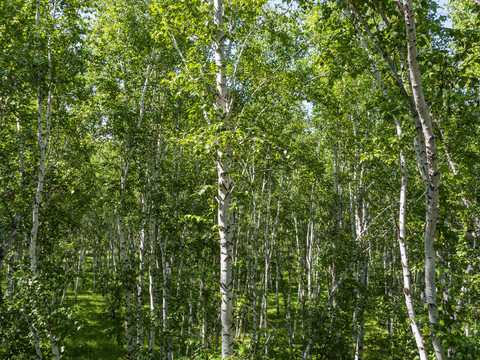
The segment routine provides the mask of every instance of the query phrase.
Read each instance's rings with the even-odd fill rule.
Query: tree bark
[[[122,267],[122,275],[123,287],[125,299],[125,324],[126,346],[127,358],[128,360],[133,359],[134,354],[134,343],[132,327],[133,327],[132,320],[132,287],[130,262],[128,256],[127,244],[123,228],[122,220],[118,218],[118,230],[120,241],[120,252]]]
[[[220,270],[221,315],[222,331],[222,358],[229,358],[233,356],[233,336],[234,332],[233,311],[233,285],[232,266],[233,244],[233,223],[231,213],[231,206],[233,199],[234,184],[229,172],[230,162],[228,150],[226,149],[222,151],[218,151],[216,163],[218,176],[218,193],[217,197],[218,205],[218,225],[220,241]],[[225,41],[225,37],[222,29],[223,25],[223,0],[214,0],[215,48],[216,78],[216,85],[217,91],[215,104],[216,116],[216,121],[223,124],[222,129],[228,130],[228,110],[226,76],[226,62],[224,45]]]
[[[144,340],[144,311],[143,307],[144,297],[144,278],[145,242],[145,232],[143,228],[139,235],[139,247],[138,251],[139,257],[139,268],[136,297],[137,306],[136,311],[136,321],[137,331],[136,348],[140,350],[143,346]]]
[[[411,274],[409,265],[408,250],[405,242],[406,236],[406,206],[407,184],[407,172],[406,157],[401,149],[399,155],[402,174],[401,175],[401,184],[399,206],[398,233],[398,240],[401,257],[403,280],[405,301],[409,318],[410,319],[412,332],[414,336],[419,354],[420,360],[427,360],[427,356],[422,333],[416,319],[416,314],[413,300],[411,292]],[[400,139],[402,131],[399,121],[396,119],[397,134]]]
[[[162,331],[166,333],[170,332],[170,314],[169,301],[170,291],[171,265],[167,260],[167,249],[166,247],[168,239],[168,234],[160,244],[161,253],[162,271],[162,278],[163,282],[162,289]],[[166,336],[162,344],[162,359],[169,360],[173,359],[172,339],[172,335],[168,336]]]
[[[436,358],[438,360],[444,360],[446,359],[441,337],[437,334],[437,330],[440,324],[439,315],[437,304],[436,285],[436,256],[434,248],[434,244],[438,210],[439,189],[440,175],[438,170],[436,146],[432,123],[430,118],[428,109],[425,101],[419,66],[417,59],[417,45],[415,21],[414,8],[412,0],[403,0],[403,7],[402,9],[405,20],[407,40],[409,75],[416,110],[419,116],[422,128],[425,145],[427,171],[426,220],[424,239],[425,259],[425,292],[427,300],[431,336]]]
[[[356,281],[356,287],[357,303],[355,309],[354,318],[356,322],[356,334],[354,360],[363,360],[364,356],[364,324],[365,302],[365,289],[367,285],[368,259],[361,259],[358,264],[355,275]],[[357,241],[360,249],[364,246],[364,236],[367,229],[365,218],[366,218],[366,213],[364,200],[363,181],[365,168],[363,162],[360,166],[360,173],[358,173],[358,168],[355,164],[353,177],[354,187],[351,203],[354,222],[354,237]],[[356,136],[356,124],[354,130]]]

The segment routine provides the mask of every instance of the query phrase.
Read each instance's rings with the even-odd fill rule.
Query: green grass
[[[107,310],[105,300],[99,288],[93,290],[93,276],[91,268],[91,258],[89,258],[86,270],[84,288],[79,290],[77,300],[74,305],[77,310],[76,313],[81,326],[79,330],[69,337],[65,344],[65,357],[69,359],[80,359],[84,360],[93,359],[117,360],[125,357],[123,314],[118,310],[115,320]],[[276,328],[275,333],[269,341],[269,357],[279,359],[290,359],[290,352],[285,315],[285,308],[283,294],[279,294],[279,314],[276,310],[276,299],[275,292],[271,291],[268,295],[268,314],[269,332]],[[388,333],[384,327],[379,326],[374,315],[366,308],[365,329],[365,351],[366,359],[391,358]],[[296,340],[293,349],[295,356],[299,356],[304,347],[301,341],[302,326],[301,319],[298,319],[295,335]],[[297,290],[296,286],[292,288],[291,309],[292,331],[297,300]],[[250,339],[247,335],[243,341],[239,339],[236,340],[237,349],[248,347]],[[73,305],[73,292],[71,288],[68,302]],[[315,319],[313,319],[312,328],[316,326]],[[317,307],[313,313],[319,312]],[[316,306],[321,308],[323,303]]]
[[[125,356],[125,352],[123,344],[124,332],[123,323],[119,314],[115,320],[106,310],[105,299],[101,294],[99,289],[93,290],[93,275],[91,271],[91,259],[89,257],[86,272],[86,281],[83,290],[79,288],[77,302],[75,303],[76,313],[79,319],[81,328],[69,338],[65,346],[66,357],[69,359],[87,360],[88,359],[103,359],[107,360],[112,359],[120,359]],[[74,303],[72,298],[69,302]],[[74,295],[70,294],[71,299]]]
[[[377,315],[376,308],[366,306],[365,311],[365,318],[364,329],[365,339],[364,343],[365,359],[393,359],[397,358],[392,352],[391,339],[388,334],[386,327],[379,324],[377,320]],[[287,326],[285,316],[285,308],[283,295],[279,293],[279,314],[276,310],[276,295],[274,291],[268,293],[268,321],[272,326],[276,328],[275,336],[276,340],[272,347],[270,354],[279,359],[288,358],[289,350],[287,335]],[[294,350],[297,357],[305,347],[299,341],[302,336],[302,324],[301,319],[297,319],[297,326],[295,334],[296,342],[294,346]],[[291,305],[291,311],[292,331],[295,314],[295,309],[297,305],[297,286],[292,288]],[[323,306],[326,300],[322,299],[312,311],[316,316]],[[317,327],[316,318],[312,319],[312,328]],[[269,327],[269,331],[272,331],[273,327]],[[301,303],[299,310],[301,312]],[[351,310],[353,315],[353,307]]]

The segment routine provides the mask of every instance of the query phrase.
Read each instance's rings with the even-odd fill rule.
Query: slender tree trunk
[[[44,315],[46,319],[45,323],[47,327],[47,333],[50,344],[52,351],[53,358],[56,360],[60,359],[60,355],[57,342],[52,332],[52,330],[50,322],[46,314],[44,314]]]
[[[131,275],[130,262],[128,256],[127,244],[123,228],[122,220],[118,218],[118,230],[120,241],[120,252],[122,267],[122,273],[123,287],[125,299],[125,327],[127,359],[133,359],[134,354],[134,343],[132,327],[133,327],[132,320],[132,296]]]
[[[270,263],[272,251],[271,243],[269,235],[270,228],[271,210],[271,204],[272,196],[271,192],[272,188],[272,184],[269,180],[268,198],[266,208],[266,217],[264,229],[264,262],[263,285],[263,290],[261,308],[259,326],[259,334],[261,333],[263,324],[265,340],[268,336],[268,298],[269,286],[268,281],[269,277]],[[265,351],[268,351],[265,346]]]
[[[402,174],[401,177],[401,185],[399,207],[399,217],[398,240],[401,258],[403,277],[403,291],[408,314],[411,324],[411,328],[416,342],[417,348],[419,352],[420,360],[427,360],[427,356],[425,348],[423,336],[416,319],[416,314],[413,300],[411,292],[411,276],[408,255],[408,250],[405,242],[406,236],[406,205],[407,183],[407,168],[405,155],[401,149],[400,151],[400,162]],[[397,135],[401,138],[401,129],[400,124],[397,119],[396,123],[397,129]]]
[[[307,298],[308,302],[307,313],[308,318],[307,321],[307,333],[310,335],[312,331],[312,327],[313,309],[314,306],[313,301],[313,290],[312,292],[313,282],[312,276],[313,270],[313,251],[314,233],[313,210],[313,201],[312,199],[310,209],[310,217],[307,228],[306,251],[305,253],[306,257],[307,271]],[[312,188],[312,195],[313,193],[313,186]]]
[[[364,323],[365,301],[365,289],[367,285],[368,259],[361,259],[358,264],[357,270],[355,275],[356,281],[357,304],[355,310],[355,316],[356,334],[354,360],[363,360],[364,356]],[[351,201],[354,223],[354,236],[358,243],[358,248],[362,249],[364,245],[364,237],[366,229],[365,217],[366,218],[364,199],[363,180],[365,168],[363,162],[360,169],[360,173],[358,173],[358,169],[355,165],[354,176],[354,188]]]
[[[155,272],[156,254],[155,248],[156,240],[156,222],[155,215],[150,214],[150,221],[149,232],[150,248],[148,269],[149,283],[149,290],[150,312],[150,324],[149,341],[148,348],[150,354],[153,358],[155,346],[155,333],[156,323],[155,319],[156,313],[154,277]]]
[[[143,307],[144,293],[143,287],[144,285],[144,281],[145,241],[145,234],[143,229],[142,229],[139,236],[140,237],[139,242],[140,240],[138,252],[139,250],[139,271],[137,287],[137,305],[136,313],[137,320],[137,334],[136,345],[137,349],[141,349],[143,347],[144,339],[144,325],[143,327],[144,315],[143,317],[144,311]]]
[[[411,322],[411,328],[416,342],[417,348],[419,352],[420,360],[426,360],[427,358],[423,336],[416,320],[416,314],[412,295],[410,266],[409,268],[408,250],[405,242],[406,236],[406,206],[407,184],[407,167],[405,154],[401,148],[399,154],[401,170],[401,182],[399,206],[398,235],[398,240],[401,258],[403,277],[403,289],[408,315]],[[381,89],[384,96],[388,96],[386,87],[370,54],[366,42],[359,31],[360,40],[372,63],[372,72]],[[401,125],[398,119],[394,117],[398,138],[401,139],[402,135]],[[423,170],[423,161],[419,151],[417,151],[419,169]]]
[[[157,205],[150,194],[149,199],[150,203],[149,226],[149,233],[150,247],[148,271],[149,277],[149,288],[150,310],[150,321],[149,344],[149,352],[153,358],[155,346],[155,338],[157,322],[156,305],[156,296],[154,281],[158,269],[157,250],[157,231],[159,230],[157,224]],[[161,132],[156,142],[155,159],[150,162],[150,170],[148,173],[149,188],[153,189],[153,193],[158,193],[158,179],[160,163],[163,157],[162,140]]]
[[[80,265],[81,258],[77,259],[76,269],[74,270],[76,274],[75,280],[74,283],[74,296],[75,302],[77,301],[78,289],[79,277],[80,269],[81,263]],[[68,287],[68,283],[65,287],[66,288]]]
[[[38,84],[37,101],[38,133],[38,141],[40,152],[40,158],[37,188],[33,205],[32,228],[30,238],[30,261],[31,269],[33,274],[38,274],[37,269],[37,238],[39,222],[39,209],[43,192],[46,163],[46,156],[48,145],[48,139],[50,132],[50,123],[48,115],[45,123],[45,117],[43,105],[44,102],[42,84]],[[37,4],[35,20],[37,31],[40,32],[41,1],[37,0]],[[40,44],[38,44],[37,57],[39,62],[41,59],[41,55]],[[40,41],[40,36],[37,32],[37,40]],[[39,73],[39,80],[43,75]]]
[[[293,327],[293,334],[296,335],[297,324],[299,317],[299,308],[303,294],[303,281],[300,273],[300,277],[297,281],[298,286],[297,293],[297,298],[295,312]],[[300,243],[299,239],[298,220],[294,215],[293,221],[294,219],[295,231],[295,239],[298,269],[304,269],[303,259],[301,255]]]
[[[218,152],[217,161],[216,159],[218,178],[218,193],[217,197],[218,205],[218,224],[220,240],[220,260],[221,264],[220,279],[221,307],[222,339],[222,358],[228,358],[233,356],[233,337],[234,333],[233,310],[233,287],[232,266],[233,244],[233,225],[230,206],[233,200],[233,196],[234,184],[229,172],[230,162],[228,148]],[[226,76],[226,62],[224,45],[225,39],[223,28],[223,0],[214,0],[215,47],[216,81],[217,92],[215,105],[216,115],[216,119],[218,123],[223,123],[223,128],[228,131],[228,108]]]
[[[40,157],[37,188],[33,204],[32,219],[32,229],[30,235],[30,265],[33,276],[38,274],[37,239],[38,235],[39,219],[39,213],[43,192],[45,177],[48,146],[50,131],[50,112],[52,103],[51,82],[51,68],[49,68],[50,75],[49,77],[48,104],[47,113],[44,112],[44,90],[41,81],[43,77],[40,69],[38,75],[39,83],[37,91],[37,106],[38,128],[38,141],[40,153]],[[41,61],[40,31],[41,1],[37,0],[36,7],[35,23],[37,31],[37,61]],[[50,331],[47,328],[48,336],[50,342],[54,359],[59,359],[59,354],[57,345]],[[35,334],[34,339],[37,356],[41,357],[41,353],[38,334]],[[50,63],[50,53],[48,56]],[[41,309],[36,309],[42,313]]]
[[[168,237],[167,235],[163,241],[160,245],[161,250],[162,268],[162,277],[163,281],[162,290],[162,320],[163,318],[162,327],[162,331],[165,333],[169,333],[170,329],[170,303],[169,305],[170,288],[171,280],[170,282],[171,272],[171,264],[167,260],[167,243]],[[171,334],[170,336],[166,336],[162,344],[162,359],[169,360],[173,360],[173,350],[172,346],[173,338]]]
[[[205,306],[204,307],[204,311],[201,312],[201,327],[200,331],[201,341],[201,345],[202,347],[206,347],[207,343],[207,316]],[[203,303],[205,297],[204,293],[205,289],[205,284],[203,279],[201,275],[200,277],[200,288],[199,301]],[[199,273],[203,275],[203,263],[202,259],[200,259],[199,268]],[[202,303],[199,303],[199,309],[201,304]]]
[[[419,116],[423,132],[425,143],[427,171],[428,169],[426,204],[426,221],[424,238],[425,260],[425,290],[427,301],[430,326],[430,332],[435,354],[437,360],[444,360],[446,359],[441,337],[437,332],[438,326],[440,325],[439,314],[437,305],[436,282],[436,256],[434,248],[435,235],[438,212],[438,205],[440,174],[438,170],[437,157],[437,152],[433,128],[428,109],[425,101],[417,56],[417,44],[414,8],[412,0],[403,0],[403,14],[405,19],[407,38],[409,77],[416,109]]]

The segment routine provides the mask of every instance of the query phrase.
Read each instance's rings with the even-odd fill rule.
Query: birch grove
[[[221,0],[163,1],[7,0],[0,3],[0,330],[0,358],[51,359],[318,359],[474,359],[480,351],[479,330],[479,163],[480,39],[477,3],[464,0],[387,1],[329,0],[325,1]]]

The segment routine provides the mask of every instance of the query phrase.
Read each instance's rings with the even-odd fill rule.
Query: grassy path
[[[77,315],[80,321],[81,328],[69,340],[65,345],[66,357],[69,359],[96,360],[103,359],[107,360],[120,359],[125,356],[125,351],[122,344],[123,340],[124,332],[121,319],[113,319],[106,310],[105,300],[99,289],[93,290],[93,275],[91,269],[91,259],[89,257],[86,272],[86,281],[83,290],[79,288],[77,300],[75,306],[77,309]],[[71,290],[69,296],[71,302],[73,302],[73,290]]]

